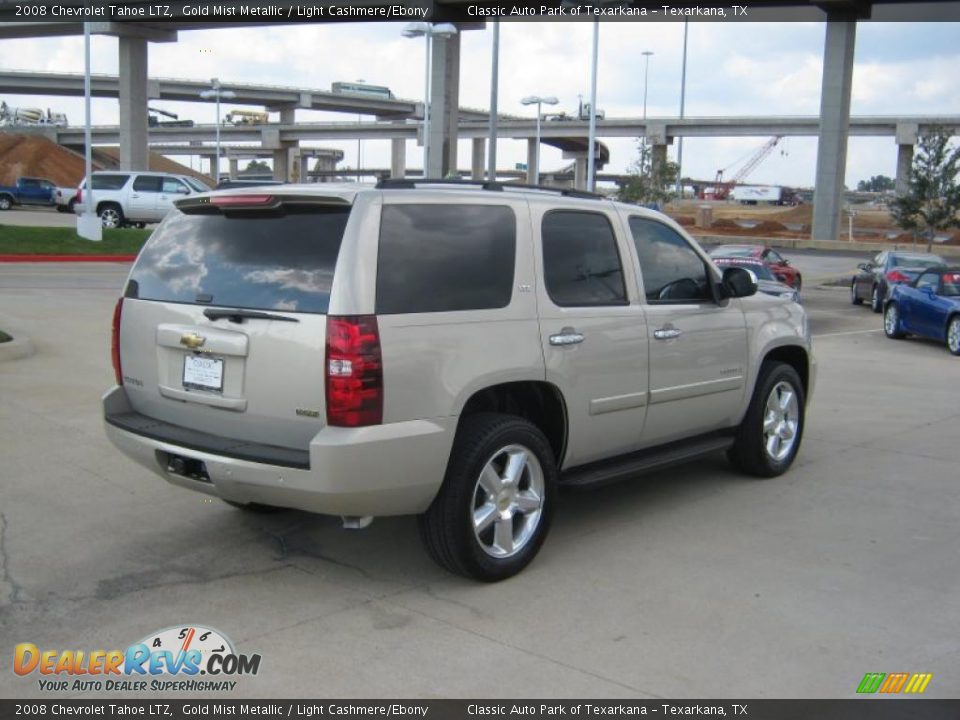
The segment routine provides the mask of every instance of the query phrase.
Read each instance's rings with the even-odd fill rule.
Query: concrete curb
[[[9,262],[11,263],[22,262],[26,263],[45,262],[131,262],[136,259],[137,255],[52,255],[30,254],[0,254],[0,262]]]
[[[33,344],[29,338],[24,336],[14,337],[11,341],[0,343],[0,362],[9,361],[28,357],[34,353],[34,348]]]

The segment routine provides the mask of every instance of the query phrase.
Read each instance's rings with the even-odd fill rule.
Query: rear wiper
[[[203,310],[203,314],[210,320],[226,319],[236,323],[241,323],[245,319],[262,319],[292,322],[298,322],[300,321],[296,318],[252,310],[238,309],[210,309]]]

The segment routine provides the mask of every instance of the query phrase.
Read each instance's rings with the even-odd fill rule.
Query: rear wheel
[[[0,195],[0,211],[4,211],[9,210],[12,206],[12,201],[10,197],[4,195]]]
[[[899,314],[899,309],[898,304],[894,302],[890,302],[887,306],[884,315],[884,331],[887,337],[893,339],[902,339],[905,335],[902,329]]]
[[[782,474],[790,467],[795,458],[801,443],[805,413],[805,397],[802,382],[793,367],[784,363],[768,362],[763,364],[751,402],[743,421],[737,430],[735,442],[728,452],[728,457],[735,466],[746,473],[760,477],[772,477]]]
[[[881,313],[883,300],[879,285],[874,285],[872,289],[871,298],[871,309],[876,313]]]
[[[960,356],[960,315],[955,315],[948,321],[947,332],[947,338],[946,342],[948,350],[955,356]]]
[[[550,445],[540,430],[524,419],[510,415],[484,413],[466,417],[458,430],[443,486],[428,510],[419,517],[420,535],[429,553],[439,565],[452,572],[487,582],[502,580],[519,572],[533,560],[547,535],[553,511],[558,473]]]
[[[850,290],[850,294],[851,304],[856,305],[860,305],[864,302],[858,295],[856,282],[855,280],[851,282]]]
[[[110,229],[122,227],[124,223],[124,217],[123,212],[119,205],[112,203],[108,203],[101,206],[98,213],[101,221],[102,227]]]

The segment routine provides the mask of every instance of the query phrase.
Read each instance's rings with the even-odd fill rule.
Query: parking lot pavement
[[[59,213],[52,207],[16,207],[0,214],[0,224],[15,226],[50,227],[75,227],[77,216],[72,213]]]
[[[110,385],[109,334],[111,312],[125,267],[0,266],[0,313],[29,328],[37,354],[0,366],[0,648],[8,659],[17,641],[58,649],[122,648],[161,628],[197,622],[222,630],[242,652],[262,655],[260,674],[241,679],[233,695],[245,697],[851,697],[865,672],[933,672],[926,696],[953,697],[960,691],[958,509],[957,393],[946,391],[959,366],[940,344],[910,340],[895,342],[878,333],[879,315],[849,305],[842,289],[810,291],[808,298],[820,375],[797,465],[782,478],[759,481],[736,475],[721,456],[594,491],[563,492],[552,532],[539,558],[522,575],[501,584],[481,585],[442,573],[421,551],[413,518],[378,519],[364,532],[343,532],[336,519],[293,512],[256,517],[169,485],[114,452],[102,432],[98,396]],[[0,697],[41,696],[35,680],[0,672]]]

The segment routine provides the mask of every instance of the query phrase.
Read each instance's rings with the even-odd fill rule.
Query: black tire
[[[138,229],[143,229],[147,226],[145,222],[138,222],[136,223],[132,223],[132,225],[136,227]]]
[[[871,292],[871,308],[874,312],[880,314],[883,310],[883,298],[880,287],[879,285],[874,285]]]
[[[802,287],[802,276],[798,274],[797,276],[795,289],[798,293],[801,291]]]
[[[288,511],[290,508],[286,508],[255,503],[245,504],[223,499],[223,502],[237,509],[254,514],[274,514]]]
[[[68,212],[73,213],[75,213],[75,207],[77,203],[77,199],[74,199],[70,200],[67,207],[68,207]]]
[[[100,217],[102,226],[109,229],[116,228],[123,228],[125,221],[123,211],[119,204],[113,203],[104,203],[98,207],[97,215]]]
[[[735,467],[744,472],[757,477],[775,477],[788,470],[795,458],[801,444],[805,420],[805,392],[799,376],[792,366],[785,363],[767,361],[763,364],[746,414],[736,433],[735,442],[728,452],[728,458]],[[767,406],[773,392],[780,387],[783,382],[793,391],[797,403],[793,441],[788,450],[782,457],[774,457],[767,449],[764,439],[764,425],[767,413]]]
[[[891,339],[901,339],[905,337],[906,333],[902,330],[902,326],[899,316],[899,308],[897,302],[888,302],[884,314],[883,328],[886,336]]]
[[[856,282],[854,279],[851,283],[850,294],[851,304],[856,305],[862,305],[863,299],[858,296]]]
[[[5,195],[0,195],[0,211],[5,211],[11,209],[13,204],[13,200],[9,196]]]
[[[558,473],[552,450],[543,433],[528,421],[516,416],[491,413],[482,413],[465,417],[458,428],[443,484],[432,505],[417,519],[421,538],[430,556],[442,567],[451,572],[486,582],[503,580],[523,570],[537,554],[548,532],[556,500]],[[495,539],[487,545],[482,538],[488,530],[494,539],[501,521],[491,521],[487,529],[475,530],[474,515],[484,507],[477,502],[480,493],[486,493],[480,480],[483,469],[496,464],[509,448],[518,448],[528,453],[528,458],[537,462],[525,464],[514,493],[530,492],[539,469],[541,485],[540,504],[535,521],[520,512],[520,547],[511,554],[499,557],[491,554],[500,550]],[[512,516],[506,523],[511,545],[517,532],[516,518]],[[490,506],[496,509],[502,497]],[[530,529],[524,524],[532,522]]]
[[[59,213],[64,213],[68,212],[68,207],[63,205],[57,204],[56,207],[56,211]]]
[[[946,345],[949,352],[955,356],[960,356],[960,315],[956,314],[949,318],[947,323],[946,340]]]

